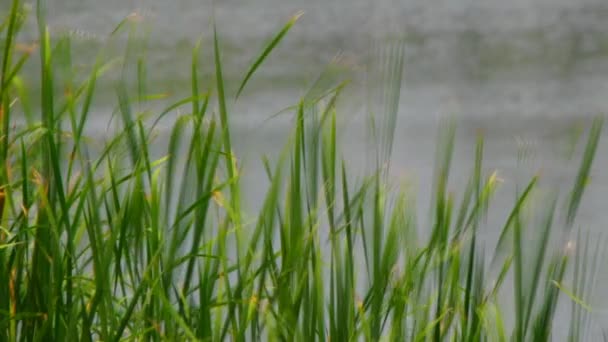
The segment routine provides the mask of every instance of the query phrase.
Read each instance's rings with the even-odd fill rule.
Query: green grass
[[[69,37],[55,42],[46,29],[43,7],[38,6],[40,85],[30,94],[20,71],[33,54],[17,51],[18,35],[27,14],[20,0],[13,0],[10,10],[1,20],[0,167],[0,341],[242,340],[551,341],[556,312],[570,308],[569,341],[587,338],[593,321],[592,301],[606,240],[577,230],[575,220],[590,174],[603,123],[601,116],[592,121],[579,171],[567,196],[544,192],[537,175],[515,194],[513,206],[501,227],[496,249],[477,240],[501,182],[483,166],[484,140],[479,136],[468,182],[461,195],[448,189],[456,131],[452,123],[442,129],[438,146],[429,226],[420,226],[413,194],[405,187],[396,187],[389,176],[404,59],[404,42],[397,41],[376,49],[377,71],[370,71],[370,132],[374,169],[358,182],[340,155],[337,100],[345,85],[328,69],[293,109],[294,128],[280,155],[262,159],[268,182],[267,192],[258,196],[260,210],[253,214],[244,212],[238,157],[234,154],[230,128],[230,105],[243,91],[301,14],[290,18],[253,61],[234,95],[226,87],[218,30],[213,33],[215,80],[209,84],[200,82],[198,44],[192,53],[191,92],[155,114],[141,109],[156,97],[146,90],[146,57],[128,49],[119,61],[101,53],[86,77],[74,75]],[[83,133],[96,103],[97,81],[116,68],[122,70],[116,85],[115,120],[120,120],[120,130],[99,145]],[[163,157],[154,160],[150,147],[157,122],[179,109]],[[138,27],[126,19],[109,36],[135,35]],[[532,232],[542,238],[527,241]],[[505,298],[512,298],[512,306],[504,305]],[[30,98],[40,98],[39,105],[33,105]],[[428,231],[429,239],[418,236]]]

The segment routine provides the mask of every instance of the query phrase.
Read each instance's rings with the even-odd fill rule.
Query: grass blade
[[[236,98],[238,98],[246,85],[255,72],[272,51],[281,41],[288,32],[297,21],[303,14],[303,12],[299,12],[293,16],[287,23],[276,35],[264,49],[260,55],[256,59],[247,72],[245,77],[241,83],[236,94]]]

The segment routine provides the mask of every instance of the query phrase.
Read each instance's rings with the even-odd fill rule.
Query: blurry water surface
[[[238,102],[229,103],[237,151],[244,166],[244,181],[252,212],[267,186],[259,157],[263,154],[276,155],[285,141],[292,121],[289,113],[267,121],[270,116],[297,102],[326,66],[338,55],[342,56],[340,64],[353,82],[340,103],[343,152],[355,175],[362,176],[366,160],[365,116],[369,108],[365,95],[365,67],[373,67],[372,46],[396,39],[405,42],[405,69],[391,170],[397,182],[405,178],[415,182],[422,215],[429,202],[438,122],[441,117],[454,117],[459,128],[454,169],[454,189],[459,190],[472,165],[476,132],[483,130],[487,140],[486,171],[497,170],[504,183],[488,223],[503,221],[513,201],[516,183],[540,171],[546,190],[556,189],[564,196],[573,182],[584,139],[571,151],[573,137],[589,124],[591,116],[608,112],[608,3],[604,0],[442,0],[430,1],[396,0],[219,0],[214,2],[197,0],[48,0],[48,24],[53,34],[71,34],[78,64],[90,65],[103,40],[121,20],[130,15],[141,22],[147,60],[150,92],[185,95],[189,92],[191,48],[196,40],[202,39],[203,73],[212,74],[211,45],[213,12],[221,39],[229,88],[233,88],[266,41],[298,10],[306,13],[255,76]],[[581,207],[577,226],[592,232],[606,231],[608,220],[608,204],[605,199],[608,189],[608,141],[605,136],[600,144],[590,186]],[[112,109],[98,100],[91,132],[103,129]],[[608,298],[599,291],[593,304],[600,309],[594,317],[599,325],[608,326],[608,316],[602,313],[608,306]],[[608,268],[601,275],[599,289],[607,287]],[[33,39],[36,31],[33,20],[24,39]],[[168,131],[161,129],[159,142],[161,147]]]

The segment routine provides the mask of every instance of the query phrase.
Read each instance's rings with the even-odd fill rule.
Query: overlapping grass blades
[[[79,81],[72,74],[70,41],[54,41],[45,25],[43,7],[38,6],[40,93],[28,94],[20,73],[30,54],[18,55],[15,46],[26,12],[21,1],[14,0],[2,23],[0,170],[0,341],[59,340],[239,340],[383,340],[544,341],[552,339],[556,312],[564,302],[570,309],[569,340],[587,340],[594,321],[592,303],[606,241],[576,229],[575,220],[598,147],[603,120],[599,118],[592,123],[578,175],[564,202],[557,192],[541,197],[541,176],[534,177],[520,190],[501,229],[496,248],[477,239],[479,230],[488,228],[485,219],[500,181],[483,165],[484,141],[479,135],[468,182],[460,196],[449,189],[449,178],[456,132],[452,122],[442,128],[438,147],[430,226],[419,226],[413,194],[394,185],[389,175],[403,71],[404,45],[400,40],[378,48],[377,73],[370,71],[370,122],[373,151],[370,174],[357,180],[341,154],[337,99],[346,84],[328,69],[294,108],[294,130],[273,166],[269,159],[262,159],[268,178],[267,193],[259,194],[260,210],[254,215],[243,212],[239,163],[232,146],[230,96],[226,83],[218,29],[213,36],[215,80],[209,85],[200,81],[198,44],[192,52],[191,91],[150,119],[146,60],[128,55],[119,63],[100,53],[88,76]],[[123,67],[116,89],[115,111],[120,117],[119,129],[109,137],[95,141],[84,134],[95,105],[99,79],[116,65]],[[295,22],[297,15],[263,48],[242,81],[236,95],[253,82],[252,76]],[[178,109],[183,111],[174,121],[166,148],[159,158],[152,147],[156,125]],[[41,116],[18,121],[20,115],[34,107]],[[135,63],[137,86],[128,86],[131,63]],[[513,309],[505,308],[498,296],[514,298]],[[110,34],[113,38],[132,22],[124,21]],[[530,245],[525,238],[535,231],[541,237]],[[39,107],[28,102],[33,95],[41,97]],[[138,34],[134,25],[128,35]]]

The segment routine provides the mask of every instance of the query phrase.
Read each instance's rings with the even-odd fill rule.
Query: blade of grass
[[[236,94],[236,98],[238,98],[246,85],[255,72],[272,51],[281,41],[288,32],[297,21],[303,14],[303,12],[299,12],[292,16],[287,23],[274,37],[265,47],[261,53],[252,64],[247,72],[245,77],[242,81],[238,89]]]

